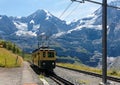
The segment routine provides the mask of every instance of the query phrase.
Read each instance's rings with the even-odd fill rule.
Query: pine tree
[[[4,40],[2,43],[3,43],[3,47],[6,48],[7,48],[7,44]]]
[[[16,48],[17,50],[15,43],[14,43],[13,47],[13,51],[12,49],[13,53],[16,53]]]
[[[12,43],[11,42],[7,42],[7,48],[8,50],[12,50]]]

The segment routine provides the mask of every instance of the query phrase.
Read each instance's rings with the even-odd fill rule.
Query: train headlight
[[[45,65],[44,61],[43,64],[44,65]]]
[[[54,61],[53,63],[52,61],[52,65],[55,65]]]

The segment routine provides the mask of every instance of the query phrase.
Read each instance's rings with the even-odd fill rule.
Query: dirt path
[[[22,77],[21,78],[22,72],[22,68],[0,68],[0,85],[21,85],[21,81]]]
[[[22,67],[16,68],[0,68],[0,85],[42,85],[40,82],[40,81],[38,77],[30,67],[28,62],[24,62]]]

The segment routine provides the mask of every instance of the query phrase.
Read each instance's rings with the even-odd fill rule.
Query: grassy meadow
[[[0,67],[9,67],[7,68],[12,67],[18,67],[22,65],[23,59],[19,56],[15,54],[10,51],[9,51],[4,48],[0,48]]]
[[[102,70],[100,69],[87,66],[83,65],[84,64],[79,65],[66,63],[57,63],[58,66],[61,66],[74,69],[80,70],[87,71],[95,73],[102,74]],[[116,71],[111,69],[110,71],[109,69],[107,74],[110,76],[119,77],[120,77],[120,71]]]

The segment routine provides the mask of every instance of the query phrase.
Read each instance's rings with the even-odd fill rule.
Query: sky
[[[101,7],[99,6],[101,5],[95,5],[97,4],[90,3],[86,1],[85,3],[81,3],[73,2],[69,8],[63,15],[63,16],[60,17],[60,16],[67,7],[71,2],[71,0],[0,0],[0,15],[15,16],[19,16],[17,17],[23,16],[27,16],[33,13],[39,9],[44,9],[48,11],[55,16],[59,18],[68,22],[69,22],[83,18],[91,14],[96,10]],[[94,0],[92,1],[102,2],[102,0]]]

